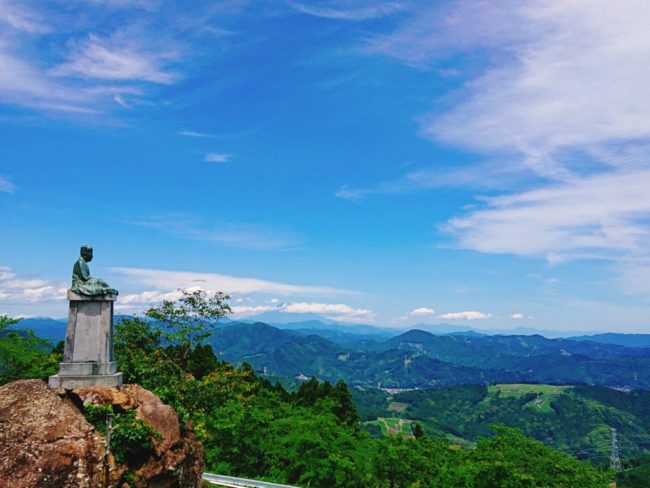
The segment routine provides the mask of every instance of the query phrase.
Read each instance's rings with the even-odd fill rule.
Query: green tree
[[[412,422],[411,425],[412,432],[414,437],[416,438],[420,438],[425,436],[426,435],[424,430],[422,426],[419,422]]]
[[[333,390],[332,395],[335,401],[335,405],[333,412],[339,420],[342,423],[349,426],[358,426],[360,419],[348,388],[346,384],[343,380],[339,380],[336,384]]]
[[[0,385],[20,379],[37,378],[46,380],[48,376],[56,373],[61,354],[57,353],[51,353],[51,344],[46,340],[39,338],[30,330],[6,330],[20,321],[3,315],[0,318]]]
[[[191,373],[196,379],[200,380],[204,377],[217,369],[219,365],[219,361],[216,357],[210,344],[197,345],[191,352],[189,356],[188,367]]]
[[[426,475],[428,459],[418,443],[411,439],[406,439],[401,436],[389,436],[380,441],[373,460],[375,477],[380,482],[380,486],[385,486],[389,488],[401,488],[416,487],[417,483],[426,481]]]
[[[472,486],[479,488],[507,488],[544,487],[571,488],[579,486],[585,488],[606,488],[613,477],[610,471],[599,471],[587,462],[581,462],[570,456],[555,450],[533,439],[524,436],[521,431],[503,426],[494,426],[497,436],[480,439],[475,449],[470,452],[468,469],[471,474]]]
[[[181,298],[176,302],[165,300],[160,306],[151,308],[144,314],[164,330],[163,337],[179,364],[184,370],[188,370],[189,355],[195,347],[203,343],[211,334],[212,328],[216,326],[217,320],[229,314],[231,310],[227,302],[230,297],[222,292],[217,292],[210,298],[204,290],[180,290],[182,294]]]

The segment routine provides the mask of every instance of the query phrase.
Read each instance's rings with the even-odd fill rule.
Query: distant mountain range
[[[210,340],[216,353],[230,362],[248,362],[258,371],[281,377],[315,377],[332,381],[342,378],[351,385],[408,388],[440,387],[463,384],[510,383],[592,384],[620,388],[650,388],[650,348],[636,348],[583,340],[549,339],[541,336],[453,334],[437,335],[421,330],[413,330],[388,338],[342,333],[325,329],[307,329],[283,330],[264,323],[241,323],[233,322],[215,330]]]
[[[312,313],[304,314],[293,314],[294,321],[286,322],[287,314],[270,312],[239,320],[224,319],[219,323],[226,324],[234,322],[253,323],[262,322],[286,330],[295,330],[312,331],[323,337],[332,337],[336,335],[376,336],[386,338],[399,335],[408,330],[417,329],[440,335],[540,335],[549,339],[558,338],[569,338],[573,340],[580,340],[616,344],[632,347],[650,347],[650,334],[604,333],[586,333],[582,331],[568,331],[548,330],[525,327],[519,327],[512,329],[477,329],[470,327],[444,323],[434,324],[420,323],[410,326],[409,329],[384,327],[372,325],[334,321]],[[65,335],[65,318],[56,319],[48,317],[34,317],[22,319],[19,328],[30,328],[44,337],[61,338]],[[116,314],[115,323],[122,317]]]
[[[465,384],[520,382],[533,382],[557,384],[590,384],[621,388],[650,388],[650,335],[613,333],[553,339],[537,335],[488,335],[469,330],[456,330],[450,324],[434,333],[417,329],[404,332],[370,326],[310,320],[275,326],[264,323],[228,322],[216,327],[210,341],[218,355],[231,362],[248,362],[257,370],[273,376],[288,378],[313,376],[333,381],[341,378],[352,385],[400,388],[413,387],[438,387]],[[31,328],[37,335],[55,343],[64,338],[66,325],[64,321],[47,318],[28,318],[19,322],[17,328]]]

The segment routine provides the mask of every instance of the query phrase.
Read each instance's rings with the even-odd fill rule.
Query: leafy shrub
[[[116,461],[120,463],[125,462],[130,465],[137,465],[153,452],[153,439],[160,439],[161,435],[146,422],[136,418],[134,409],[122,413],[115,415],[112,424],[110,447]],[[86,404],[84,408],[84,414],[86,418],[97,430],[102,436],[106,436],[106,419],[108,414],[113,412],[112,405],[104,405]]]
[[[106,435],[106,419],[108,414],[113,412],[112,405],[104,405],[86,404],[84,407],[84,415],[87,421],[92,424],[102,437]]]
[[[153,450],[153,439],[160,439],[161,435],[148,424],[144,421],[135,417],[135,411],[131,410],[116,416],[113,426],[113,430],[111,436],[111,449],[117,462],[126,462],[131,465],[137,464],[149,455]]]

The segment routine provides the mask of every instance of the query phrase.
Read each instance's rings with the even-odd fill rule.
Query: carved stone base
[[[60,374],[49,376],[48,385],[51,388],[62,388],[67,389],[84,388],[97,386],[106,387],[115,387],[120,386],[123,382],[123,376],[121,372],[118,373],[102,375],[60,375]]]
[[[122,384],[122,373],[117,372],[117,362],[113,360],[113,305],[116,297],[112,295],[93,297],[82,296],[68,290],[69,307],[68,322],[64,352],[63,362],[59,364],[59,370],[58,374],[51,376],[48,383],[51,388],[62,388],[69,389],[96,386],[115,387]]]
[[[106,363],[86,362],[59,363],[59,375],[62,376],[98,375],[110,375],[118,372],[117,369],[117,362],[115,361]]]

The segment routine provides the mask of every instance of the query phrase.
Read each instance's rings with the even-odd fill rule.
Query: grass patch
[[[413,421],[408,419],[385,417],[380,417],[374,421],[366,422],[366,424],[375,425],[379,426],[383,435],[385,436],[392,435],[401,435],[407,437],[413,437],[412,429],[411,425]]]
[[[408,405],[404,403],[396,402],[390,402],[388,406],[388,411],[400,412],[404,412],[406,409]]]
[[[564,386],[540,384],[501,384],[488,386],[488,396],[492,398],[496,397],[497,395],[501,398],[521,398],[533,394],[537,396],[527,402],[525,407],[530,408],[537,412],[546,413],[554,413],[550,404],[567,390],[571,388],[570,386]]]

